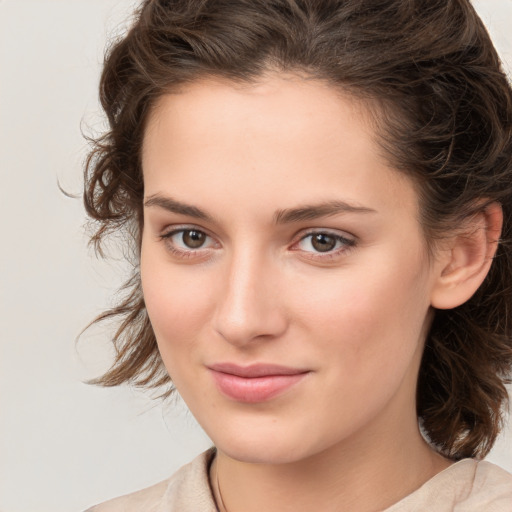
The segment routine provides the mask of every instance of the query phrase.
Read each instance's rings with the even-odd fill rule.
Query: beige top
[[[414,492],[383,512],[512,512],[512,475],[492,463],[470,459],[463,459],[439,473]],[[131,494],[114,499],[92,508],[88,512],[217,512],[208,478],[208,468],[215,451],[210,449],[199,456],[190,463],[184,466],[168,479],[153,486]]]

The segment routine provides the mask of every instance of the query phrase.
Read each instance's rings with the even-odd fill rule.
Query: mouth
[[[241,366],[230,363],[220,363],[208,367],[220,392],[227,397],[238,402],[255,403],[267,401],[285,392],[303,379],[311,371],[302,369],[269,364],[255,364],[248,366]]]

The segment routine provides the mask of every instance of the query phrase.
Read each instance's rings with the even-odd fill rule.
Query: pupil
[[[199,231],[191,230],[184,232],[182,237],[185,245],[190,248],[197,248],[201,247],[204,243],[205,239],[205,234]]]
[[[336,240],[331,236],[324,234],[317,234],[313,236],[312,243],[313,247],[319,252],[326,252],[334,249],[336,244]]]

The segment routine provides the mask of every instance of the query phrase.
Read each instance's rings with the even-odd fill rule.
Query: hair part
[[[117,352],[111,369],[93,382],[109,386],[130,382],[139,386],[159,388],[166,397],[172,391],[144,305],[138,265],[143,218],[142,210],[144,189],[141,158],[145,126],[153,106],[160,96],[206,76],[222,77],[238,83],[252,83],[270,70],[297,73],[326,82],[374,106],[380,145],[391,166],[408,176],[416,185],[420,200],[422,225],[429,243],[434,243],[492,202],[502,205],[504,218],[502,237],[491,270],[477,293],[466,303],[454,309],[436,311],[426,343],[417,386],[417,413],[430,440],[445,455],[455,459],[470,456],[484,456],[491,448],[501,428],[512,366],[512,91],[487,32],[468,0],[147,0],[142,3],[130,31],[109,48],[100,83],[100,99],[111,129],[95,140],[86,164],[84,205],[96,227],[90,241],[99,252],[107,237],[123,231],[134,250],[133,273],[126,285],[124,300],[95,320],[118,319],[120,324],[112,339]]]

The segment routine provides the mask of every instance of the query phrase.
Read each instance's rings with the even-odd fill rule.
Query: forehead
[[[175,187],[197,192],[205,182],[210,192],[222,193],[224,202],[228,199],[226,189],[247,196],[266,193],[277,187],[282,193],[275,199],[300,202],[324,199],[335,192],[357,203],[363,199],[381,201],[383,194],[393,194],[395,200],[415,205],[416,197],[411,193],[409,180],[389,167],[378,146],[371,112],[363,102],[321,81],[290,74],[269,74],[252,84],[239,84],[226,80],[208,78],[183,86],[179,92],[164,95],[157,101],[149,117],[143,145],[143,169],[147,193],[161,193],[165,188]]]
[[[362,129],[370,136],[373,132],[369,102],[365,103],[344,91],[316,78],[297,74],[268,72],[253,82],[240,83],[218,77],[206,77],[181,86],[172,92],[161,96],[155,103],[150,114],[145,134],[146,138],[164,117],[168,127],[171,116],[178,124],[186,116],[191,122],[181,124],[179,128],[183,136],[187,136],[187,127],[192,129],[190,134],[194,137],[205,135],[209,138],[216,127],[226,128],[226,122],[231,120],[239,123],[239,128],[258,127],[270,137],[275,136],[283,137],[287,132],[291,136],[297,135],[302,129],[310,139],[313,131],[324,133],[334,127],[331,121],[339,120],[337,128],[343,128],[347,120],[353,122],[350,132]]]

